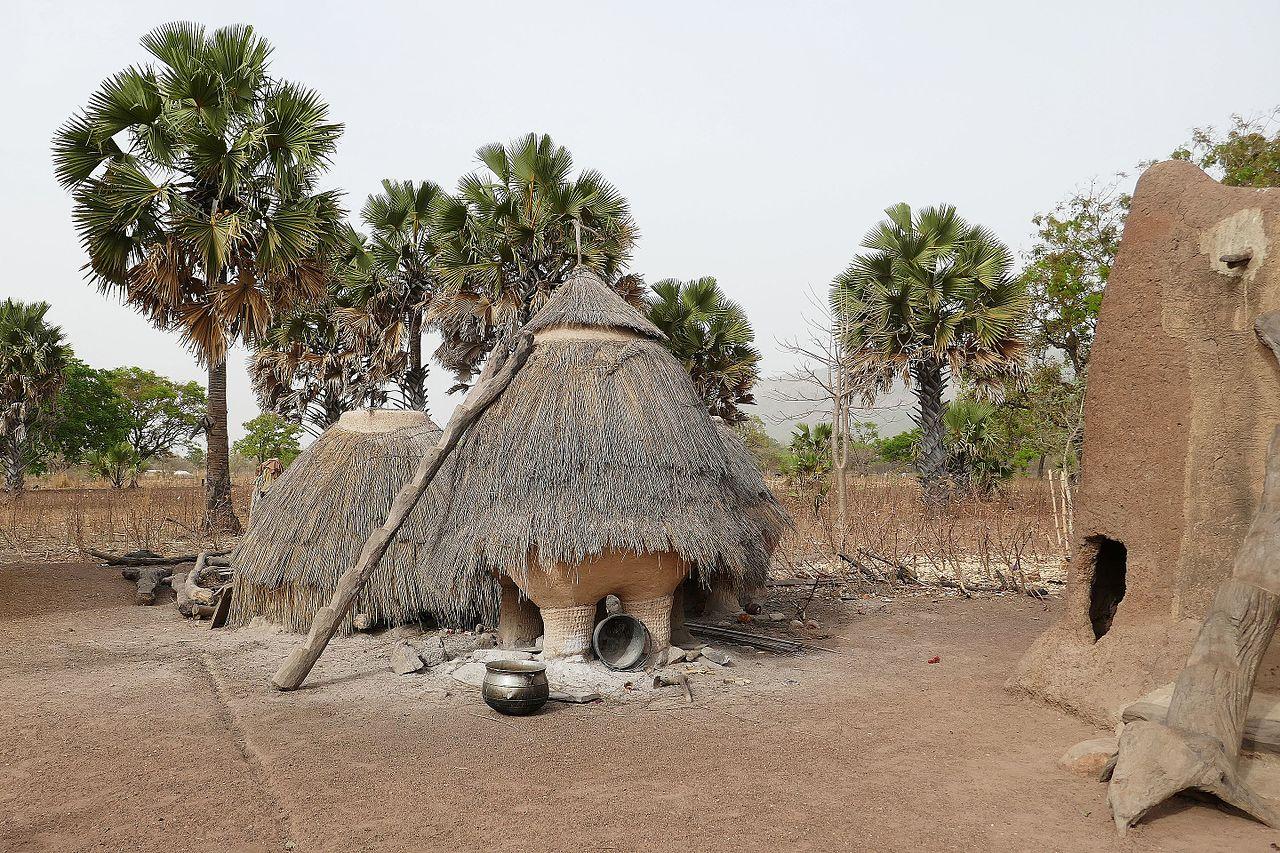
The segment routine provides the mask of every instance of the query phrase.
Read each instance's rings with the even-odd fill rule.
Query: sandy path
[[[289,639],[272,635],[214,634],[183,624],[170,606],[133,607],[127,584],[92,566],[0,567],[0,713],[13,724],[0,731],[0,850],[282,849],[288,839],[300,850],[960,850],[1269,850],[1280,834],[1210,808],[1175,804],[1121,843],[1114,837],[1100,784],[1058,770],[1054,760],[1069,744],[1098,733],[1077,720],[1003,692],[1001,685],[1019,653],[1053,616],[1030,599],[953,600],[901,599],[876,616],[824,614],[843,653],[795,660],[744,655],[733,674],[753,680],[749,686],[701,688],[695,706],[647,697],[620,704],[562,707],[522,721],[496,717],[463,687],[444,695],[424,677],[395,677],[386,667],[386,640],[352,639],[316,670],[317,686],[288,696],[270,693],[264,683]],[[54,604],[31,608],[40,588],[55,592]]]

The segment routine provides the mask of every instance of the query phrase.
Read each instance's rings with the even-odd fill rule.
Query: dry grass
[[[171,481],[161,484],[142,484],[138,488],[118,490],[102,487],[54,488],[31,489],[16,497],[0,496],[0,545],[3,549],[1,561],[74,559],[84,547],[120,553],[146,547],[160,553],[192,552],[202,547],[225,547],[229,542],[224,538],[211,538],[198,532],[205,501],[202,487],[197,483]],[[235,485],[232,495],[240,518],[247,521],[248,483]]]
[[[883,572],[888,566],[875,557],[909,566],[926,582],[962,583],[968,588],[1032,589],[1064,581],[1067,542],[1060,489],[1048,480],[1018,479],[996,498],[955,500],[938,510],[924,506],[914,479],[891,474],[849,477],[847,522],[842,533],[833,521],[832,497],[776,481],[769,484],[796,521],[796,529],[786,534],[774,557],[774,575],[858,574],[855,567],[838,556],[843,553]],[[83,547],[122,552],[145,547],[163,553],[191,552],[203,547],[226,547],[228,540],[210,540],[196,533],[205,501],[200,485],[170,480],[163,484],[144,484],[136,489],[81,488],[32,490],[15,499],[0,496],[0,560],[73,560]],[[238,515],[246,521],[249,483],[238,483],[234,491]]]
[[[775,488],[796,517],[796,531],[784,538],[775,560],[775,570],[795,574],[858,574],[858,568],[839,556],[844,554],[882,573],[898,562],[911,568],[922,580],[982,588],[1025,590],[1064,581],[1070,521],[1069,511],[1064,515],[1061,484],[1048,480],[1020,479],[1010,482],[1001,493],[991,498],[959,497],[938,508],[925,505],[915,479],[895,474],[849,477],[846,521],[842,531],[835,517],[834,496],[777,482]]]

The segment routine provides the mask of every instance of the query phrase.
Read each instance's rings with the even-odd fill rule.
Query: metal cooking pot
[[[620,613],[611,615],[597,623],[593,633],[593,649],[597,658],[609,668],[616,671],[630,671],[642,667],[649,659],[651,648],[651,637],[643,623],[629,614]]]
[[[499,660],[486,663],[486,673],[482,687],[482,695],[487,705],[503,714],[512,715],[527,715],[537,712],[549,698],[549,685],[546,675],[546,666],[543,662],[515,660]]]

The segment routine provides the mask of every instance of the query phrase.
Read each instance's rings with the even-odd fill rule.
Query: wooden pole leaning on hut
[[[1280,430],[1277,426],[1271,441],[1261,502],[1235,560],[1232,576],[1221,583],[1187,662],[1177,680],[1165,722],[1137,721],[1125,725],[1119,741],[1119,750],[1108,791],[1108,801],[1118,831],[1123,834],[1152,808],[1178,793],[1192,790],[1207,793],[1273,827],[1280,826],[1280,814],[1242,781],[1238,772],[1238,755],[1257,670],[1275,632],[1280,614]]]
[[[410,512],[421,498],[444,462],[470,426],[503,392],[529,357],[533,344],[532,335],[524,334],[519,339],[513,351],[503,359],[501,350],[495,353],[488,369],[468,396],[455,410],[436,445],[422,457],[411,480],[402,487],[393,501],[385,523],[371,533],[354,564],[341,575],[329,604],[317,611],[306,639],[294,649],[272,678],[271,683],[276,689],[284,691],[295,689],[301,685],[335,633],[353,604],[356,596],[369,578]]]

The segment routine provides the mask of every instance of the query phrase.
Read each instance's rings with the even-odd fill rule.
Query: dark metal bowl
[[[549,685],[546,675],[546,664],[536,661],[500,660],[487,663],[485,676],[482,687],[482,695],[487,705],[501,713],[509,715],[528,715],[536,712],[545,704],[549,696]]]
[[[597,624],[593,633],[593,649],[598,659],[611,669],[618,671],[630,671],[643,666],[649,658],[651,638],[644,624],[633,616],[621,613],[608,616]]]

